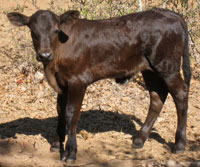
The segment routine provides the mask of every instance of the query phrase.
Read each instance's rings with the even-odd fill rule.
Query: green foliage
[[[94,19],[99,19],[108,18],[116,16],[118,16],[136,11],[137,4],[136,0],[121,0],[123,1],[109,0],[105,1],[101,0],[71,0],[72,4],[72,5],[68,7],[71,9],[75,9],[80,11],[83,18]]]

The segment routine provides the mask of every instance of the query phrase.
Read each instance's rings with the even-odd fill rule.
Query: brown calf
[[[156,8],[148,11],[141,12],[104,20],[93,20],[79,19],[79,11],[69,11],[59,16],[48,10],[40,10],[29,17],[16,12],[9,13],[7,16],[11,23],[17,26],[28,26],[30,29],[34,47],[37,55],[37,60],[43,63],[46,76],[49,83],[58,94],[57,105],[58,115],[58,119],[57,133],[59,137],[59,142],[55,141],[52,145],[52,149],[60,146],[61,160],[75,160],[77,150],[76,133],[76,129],[80,114],[80,109],[87,86],[98,80],[106,78],[115,78],[117,82],[122,83],[141,70],[147,88],[150,94],[150,105],[148,114],[146,120],[139,133],[138,137],[133,140],[133,148],[141,148],[148,137],[153,125],[161,110],[168,94],[172,95],[176,106],[178,118],[178,122],[174,147],[172,152],[176,153],[184,151],[186,142],[186,127],[188,103],[188,95],[191,75],[189,54],[188,47],[188,37],[187,26],[182,17],[175,13],[168,10],[160,9]],[[182,65],[185,81],[183,80],[180,73],[181,59],[184,61]],[[66,130],[68,133],[68,139],[64,150],[63,144]]]

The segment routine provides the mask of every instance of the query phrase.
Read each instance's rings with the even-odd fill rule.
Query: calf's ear
[[[23,26],[27,25],[29,21],[29,17],[17,12],[10,12],[12,13],[8,13],[7,16],[9,20],[13,25],[18,26]]]
[[[58,38],[61,43],[65,43],[68,39],[69,38],[68,35],[65,34],[62,30],[58,30]]]
[[[74,19],[75,19],[79,18],[80,12],[75,10],[70,10],[66,12],[61,15],[60,16],[60,24],[62,24],[64,22],[69,22],[73,20]]]

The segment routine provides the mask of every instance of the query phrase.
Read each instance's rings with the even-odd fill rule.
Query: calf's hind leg
[[[159,77],[157,73],[147,70],[145,71],[142,72],[142,73],[146,86],[149,91],[150,97],[150,105],[147,117],[145,121],[145,122],[141,128],[137,137],[135,138],[133,138],[133,148],[139,148],[143,147],[144,143],[149,136],[149,135],[154,123],[159,115],[165,101],[168,94],[168,89],[163,79]]]
[[[174,153],[179,153],[184,151],[185,150],[186,138],[186,130],[187,118],[188,102],[188,98],[189,88],[185,82],[183,80],[180,73],[174,73],[176,74],[172,74],[165,78],[166,83],[169,89],[169,91],[173,98],[175,105],[176,105],[178,121],[177,124],[177,129],[175,139],[175,144],[172,151]]]

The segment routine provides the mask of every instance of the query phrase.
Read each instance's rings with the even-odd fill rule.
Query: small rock
[[[21,91],[24,92],[26,91],[26,88],[25,87],[21,87]]]
[[[44,78],[44,74],[43,74],[38,71],[37,72],[34,77],[38,80],[42,80]]]
[[[87,131],[83,130],[81,130],[80,133],[82,137],[86,140],[89,138],[89,133]]]
[[[87,107],[86,104],[83,104],[82,107],[82,109],[85,109]]]
[[[157,120],[157,122],[162,122],[166,119],[159,117],[158,117]]]
[[[31,83],[31,75],[28,75],[26,79],[26,83]]]
[[[38,101],[41,103],[43,103],[45,101],[44,98],[42,98]]]
[[[169,167],[180,167],[182,166],[175,161],[173,160],[168,160],[166,166]]]

